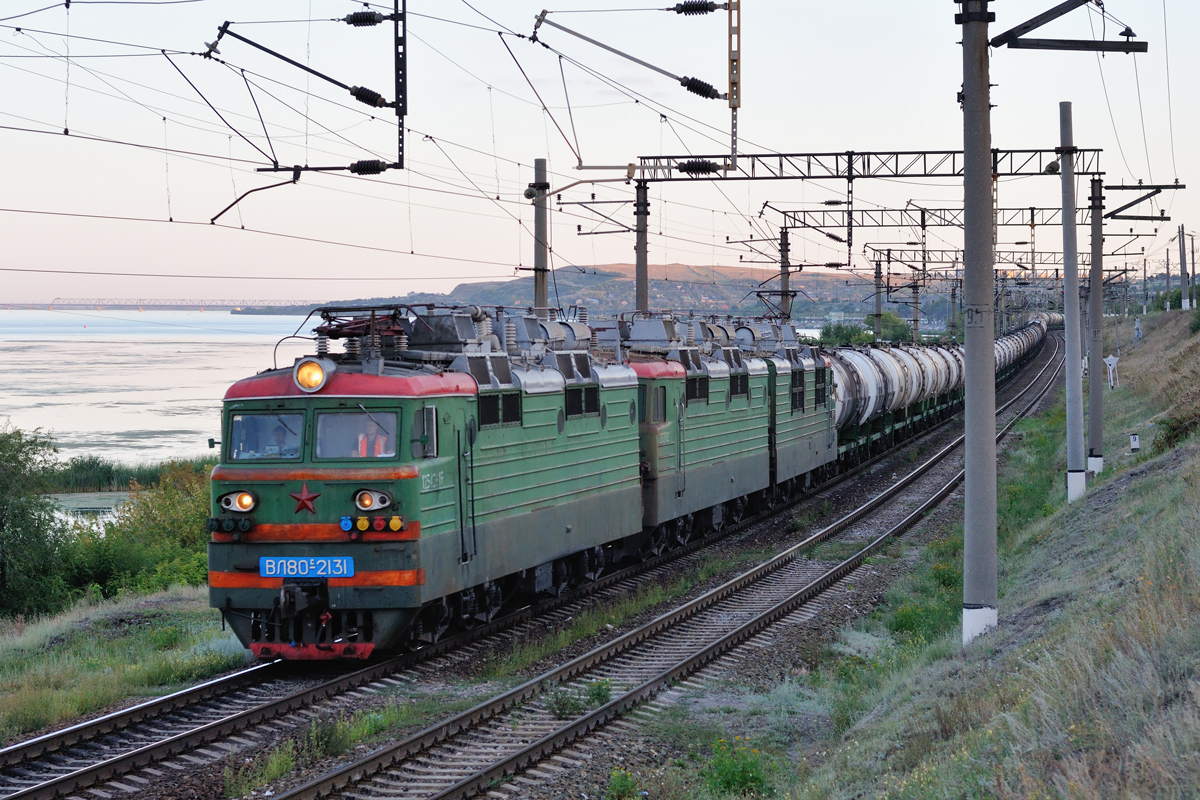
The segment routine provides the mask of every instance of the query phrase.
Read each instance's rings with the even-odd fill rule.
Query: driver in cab
[[[375,420],[368,417],[364,432],[359,434],[355,456],[365,458],[393,457],[395,453],[394,449],[389,445],[388,438],[383,430]]]

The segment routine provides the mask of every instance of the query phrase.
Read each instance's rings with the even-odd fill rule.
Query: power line
[[[1111,105],[1099,50],[1095,54],[1097,66],[1100,76],[1107,109],[1113,129],[1114,137],[1117,143],[1118,149],[1127,171],[1131,178],[1135,177],[1125,155],[1122,142],[1118,131]],[[1088,19],[1093,39],[1095,41],[1095,34],[1091,16],[1089,14]]]
[[[1170,141],[1172,158],[1172,164],[1175,175],[1178,176],[1178,171],[1175,159],[1175,150],[1173,120],[1173,107],[1171,89],[1168,36],[1169,30],[1167,22],[1167,7],[1166,0],[1163,0],[1164,47],[1164,51],[1166,70],[1166,79],[1168,102],[1168,106]]]

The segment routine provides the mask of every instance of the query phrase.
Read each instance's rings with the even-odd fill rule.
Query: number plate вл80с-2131
[[[260,577],[290,577],[311,578],[352,577],[354,573],[353,557],[259,557]]]

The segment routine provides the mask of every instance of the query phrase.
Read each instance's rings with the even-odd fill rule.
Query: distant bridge
[[[174,310],[230,310],[252,308],[306,307],[320,304],[306,301],[273,300],[183,299],[130,298],[67,298],[57,297],[49,303],[37,304],[30,303],[14,304],[0,303],[3,307],[37,310],[135,310],[143,311]]]

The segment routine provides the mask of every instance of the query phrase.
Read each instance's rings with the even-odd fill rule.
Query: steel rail
[[[965,439],[961,436],[896,483],[835,522],[774,557],[666,614],[496,697],[479,704],[279,796],[275,800],[307,800],[325,798],[409,758],[457,734],[471,730],[496,715],[520,705],[538,694],[609,660],[633,646],[655,636],[749,586],[798,558],[801,554],[863,518],[945,459]],[[575,738],[603,725],[657,693],[661,688],[692,672],[818,594],[856,568],[890,538],[903,532],[944,499],[962,481],[962,471],[896,526],[783,601],[673,667],[553,733],[440,792],[430,796],[431,800],[471,797],[493,782],[528,766],[560,749]],[[1062,366],[1062,361],[1033,401],[997,434],[998,440],[1047,393]],[[1037,383],[1053,363],[1061,348],[1056,338],[1056,348],[1047,363],[1024,390],[998,410],[1006,410]]]
[[[216,696],[224,694],[245,684],[273,678],[281,671],[283,662],[275,661],[257,665],[132,707],[11,745],[0,750],[0,768],[56,751],[63,747],[121,729],[133,723]]]
[[[268,720],[372,682],[535,617],[687,555],[810,500],[856,476],[896,452],[893,447],[825,481],[799,497],[749,517],[686,545],[601,577],[554,598],[526,606],[414,652],[395,657],[199,727],[57,777],[7,796],[2,800],[52,800],[207,743]],[[0,767],[28,760],[229,691],[283,669],[286,664],[278,661],[254,667],[135,707],[10,746],[0,751]],[[796,546],[809,547],[841,531],[839,523],[851,524],[871,510],[864,506]],[[916,444],[954,420],[955,414],[903,442],[900,446]],[[912,473],[884,493],[889,497],[920,475]],[[940,460],[961,440],[961,436],[933,458]],[[1015,398],[997,410],[1001,412],[1015,402]],[[1037,382],[1049,364],[1032,381]]]

